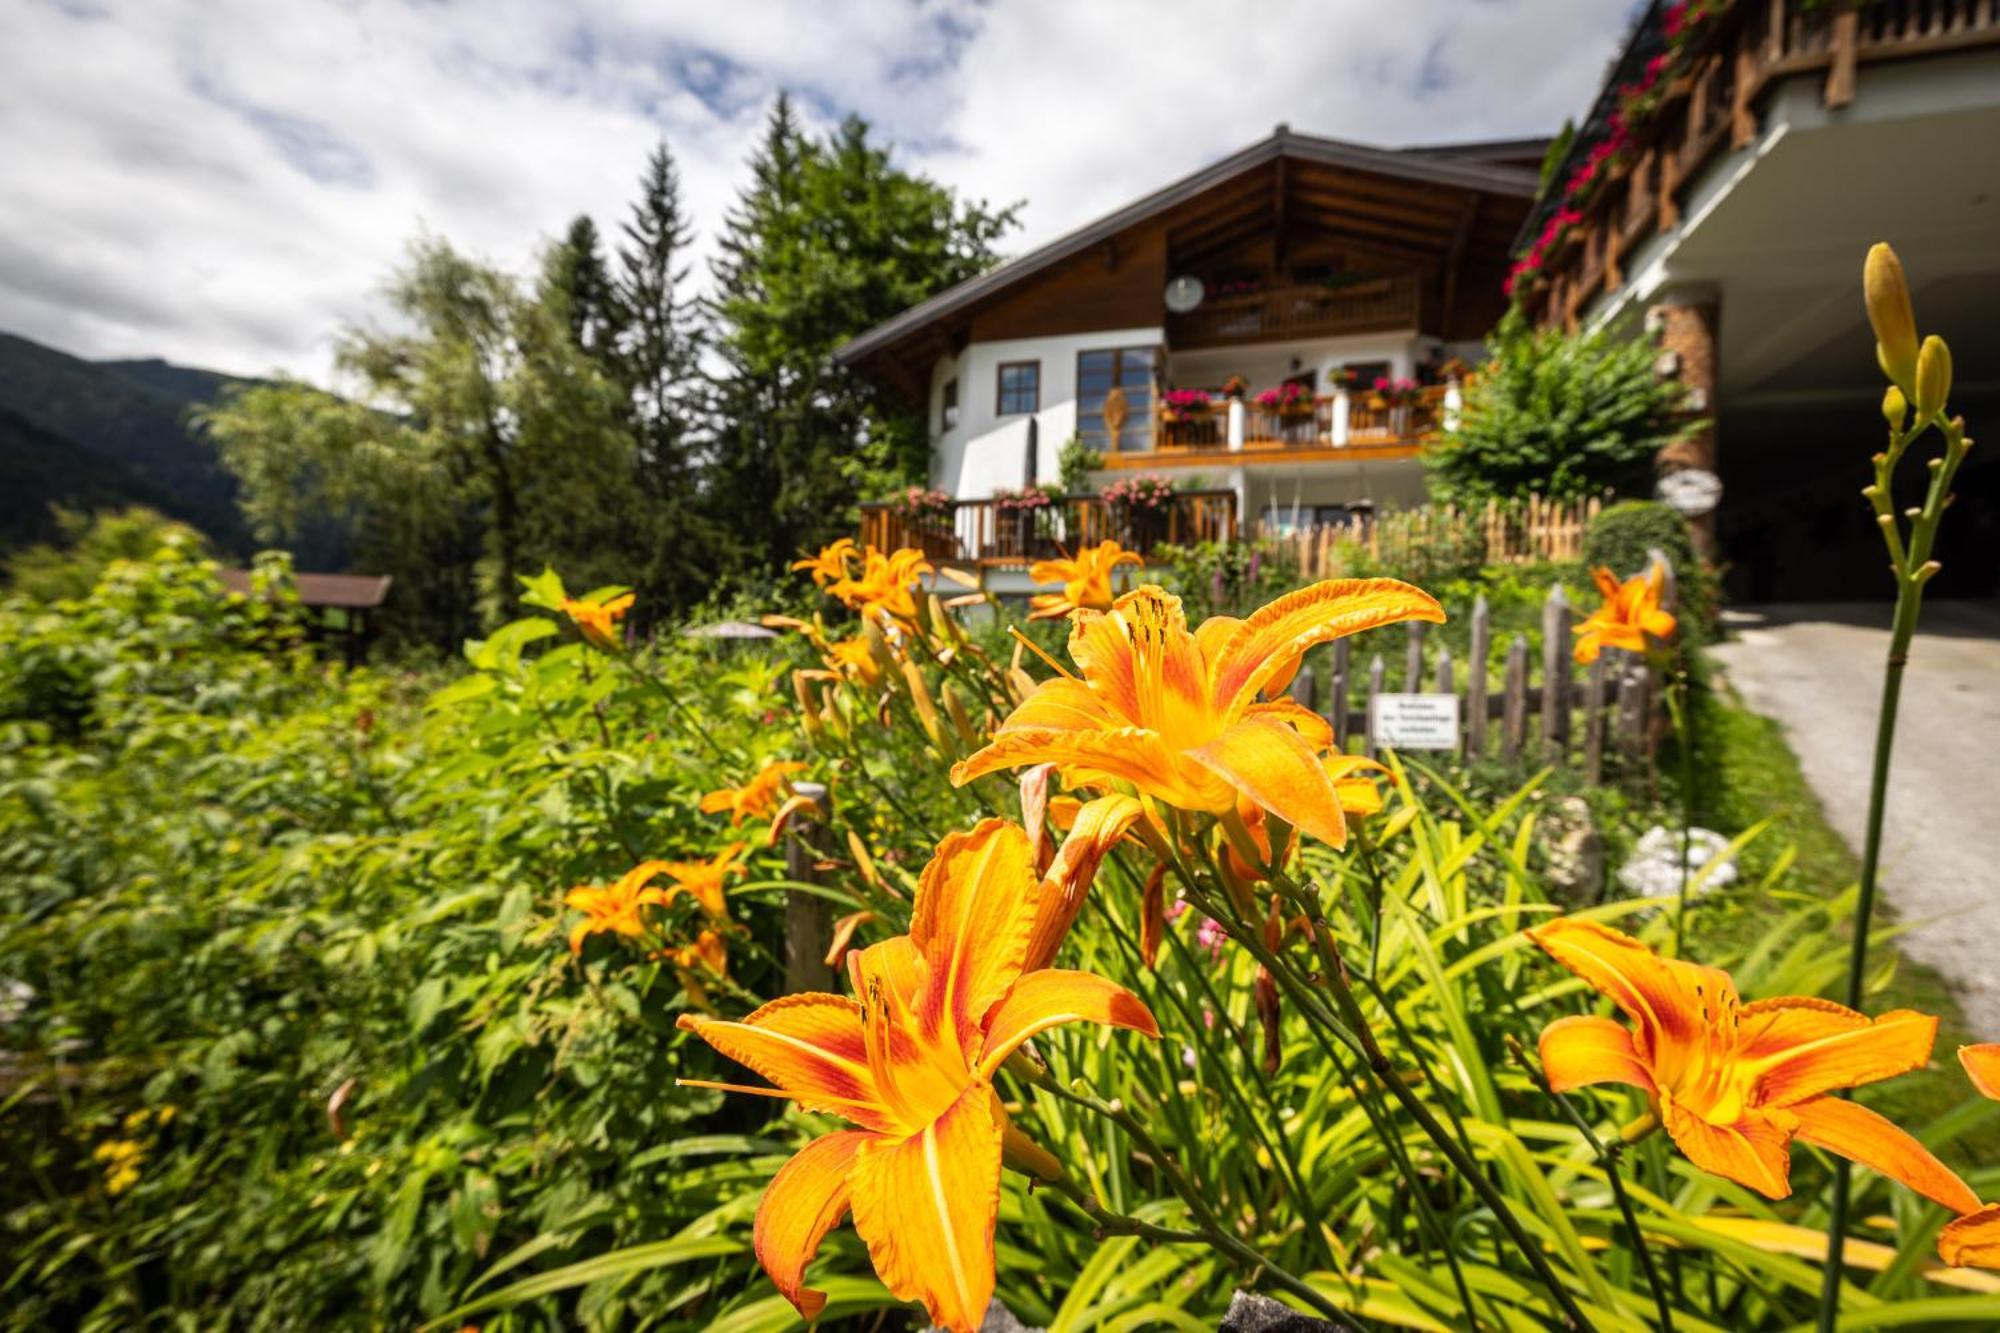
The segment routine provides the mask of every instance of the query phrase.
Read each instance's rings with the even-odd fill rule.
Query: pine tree
[[[543,297],[566,320],[576,347],[612,367],[623,327],[622,305],[605,262],[597,229],[589,215],[577,215],[562,240],[551,247],[544,261]]]
[[[684,260],[694,234],[681,206],[679,174],[664,140],[651,152],[631,218],[624,223],[614,297],[622,332],[616,360],[633,397],[635,434],[657,482],[669,492],[693,490],[690,459],[705,407],[700,362],[704,337],[697,304],[680,293],[689,270]]]
[[[803,137],[787,97],[779,97],[751,166],[752,181],[728,215],[713,272],[717,349],[729,373],[721,380],[717,436],[718,498],[761,562],[770,566],[852,528],[857,500],[922,473],[927,436],[908,408],[835,363],[833,352],[852,336],[992,264],[996,239],[1013,223],[1012,210],[993,213],[893,164],[887,150],[871,143],[866,123],[852,116],[824,143]]]

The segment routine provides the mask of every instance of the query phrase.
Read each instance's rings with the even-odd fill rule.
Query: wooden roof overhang
[[[1038,283],[1060,282],[1082,262],[1115,266],[1121,254],[1154,253],[1163,240],[1166,274],[1195,270],[1266,238],[1280,270],[1291,247],[1327,240],[1385,270],[1416,273],[1423,279],[1427,330],[1453,339],[1481,336],[1503,309],[1499,291],[1513,238],[1532,205],[1537,175],[1523,168],[1480,159],[1477,144],[1467,159],[1454,158],[1447,147],[1393,150],[1292,133],[1281,127],[1274,135],[1050,243],[947,290],[860,335],[836,351],[836,359],[916,401],[928,387],[929,366],[939,355],[961,349],[976,315]],[[1164,318],[1157,293],[1151,294],[1147,324]]]

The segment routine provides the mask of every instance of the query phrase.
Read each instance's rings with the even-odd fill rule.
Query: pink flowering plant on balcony
[[[1415,401],[1420,388],[1415,380],[1407,377],[1376,377],[1372,387],[1373,396],[1385,406],[1392,407],[1407,405]]]
[[[1293,412],[1309,409],[1312,404],[1312,396],[1305,386],[1295,383],[1287,383],[1274,389],[1265,390],[1256,396],[1257,405],[1267,410],[1283,412]]]
[[[1161,396],[1163,420],[1172,421],[1207,412],[1213,404],[1213,399],[1207,391],[1198,389],[1172,389],[1164,392]]]
[[[992,499],[996,508],[1002,512],[1036,514],[1049,509],[1055,504],[1057,496],[1049,489],[1035,483],[1015,490],[1003,489],[994,491]]]
[[[942,517],[949,513],[952,502],[951,496],[943,490],[909,486],[896,494],[889,502],[890,511],[902,517],[914,519],[925,519]]]
[[[1174,491],[1171,481],[1158,474],[1144,474],[1131,478],[1114,481],[1101,492],[1104,502],[1115,510],[1154,512],[1163,510],[1171,503]]]

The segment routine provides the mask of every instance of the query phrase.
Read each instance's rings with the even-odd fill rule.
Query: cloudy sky
[[[1162,0],[131,0],[4,0],[0,8],[0,327],[91,357],[154,356],[252,374],[281,370],[324,380],[335,329],[378,313],[376,291],[413,233],[426,229],[517,271],[580,210],[615,226],[652,142],[664,135],[679,159],[696,221],[710,233],[732,197],[774,91],[791,88],[816,126],[855,110],[897,145],[902,160],[975,197],[1027,205],[1010,252],[1037,244],[1267,134],[1273,125],[1386,145],[1542,134],[1585,107],[1624,26],[1627,0],[1293,0],[1200,4]]]

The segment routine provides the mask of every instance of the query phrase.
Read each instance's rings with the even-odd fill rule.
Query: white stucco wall
[[[1107,330],[1036,338],[971,343],[957,356],[940,358],[932,372],[928,424],[932,434],[931,484],[961,499],[985,498],[996,488],[1014,488],[1023,484],[1026,415],[1000,417],[997,408],[998,367],[1004,363],[1034,361],[1040,364],[1040,397],[1037,481],[1052,484],[1057,478],[1057,453],[1075,429],[1077,357],[1081,351],[1161,346],[1165,330],[1156,327]],[[959,419],[955,428],[939,434],[944,385],[956,377],[959,387]]]

